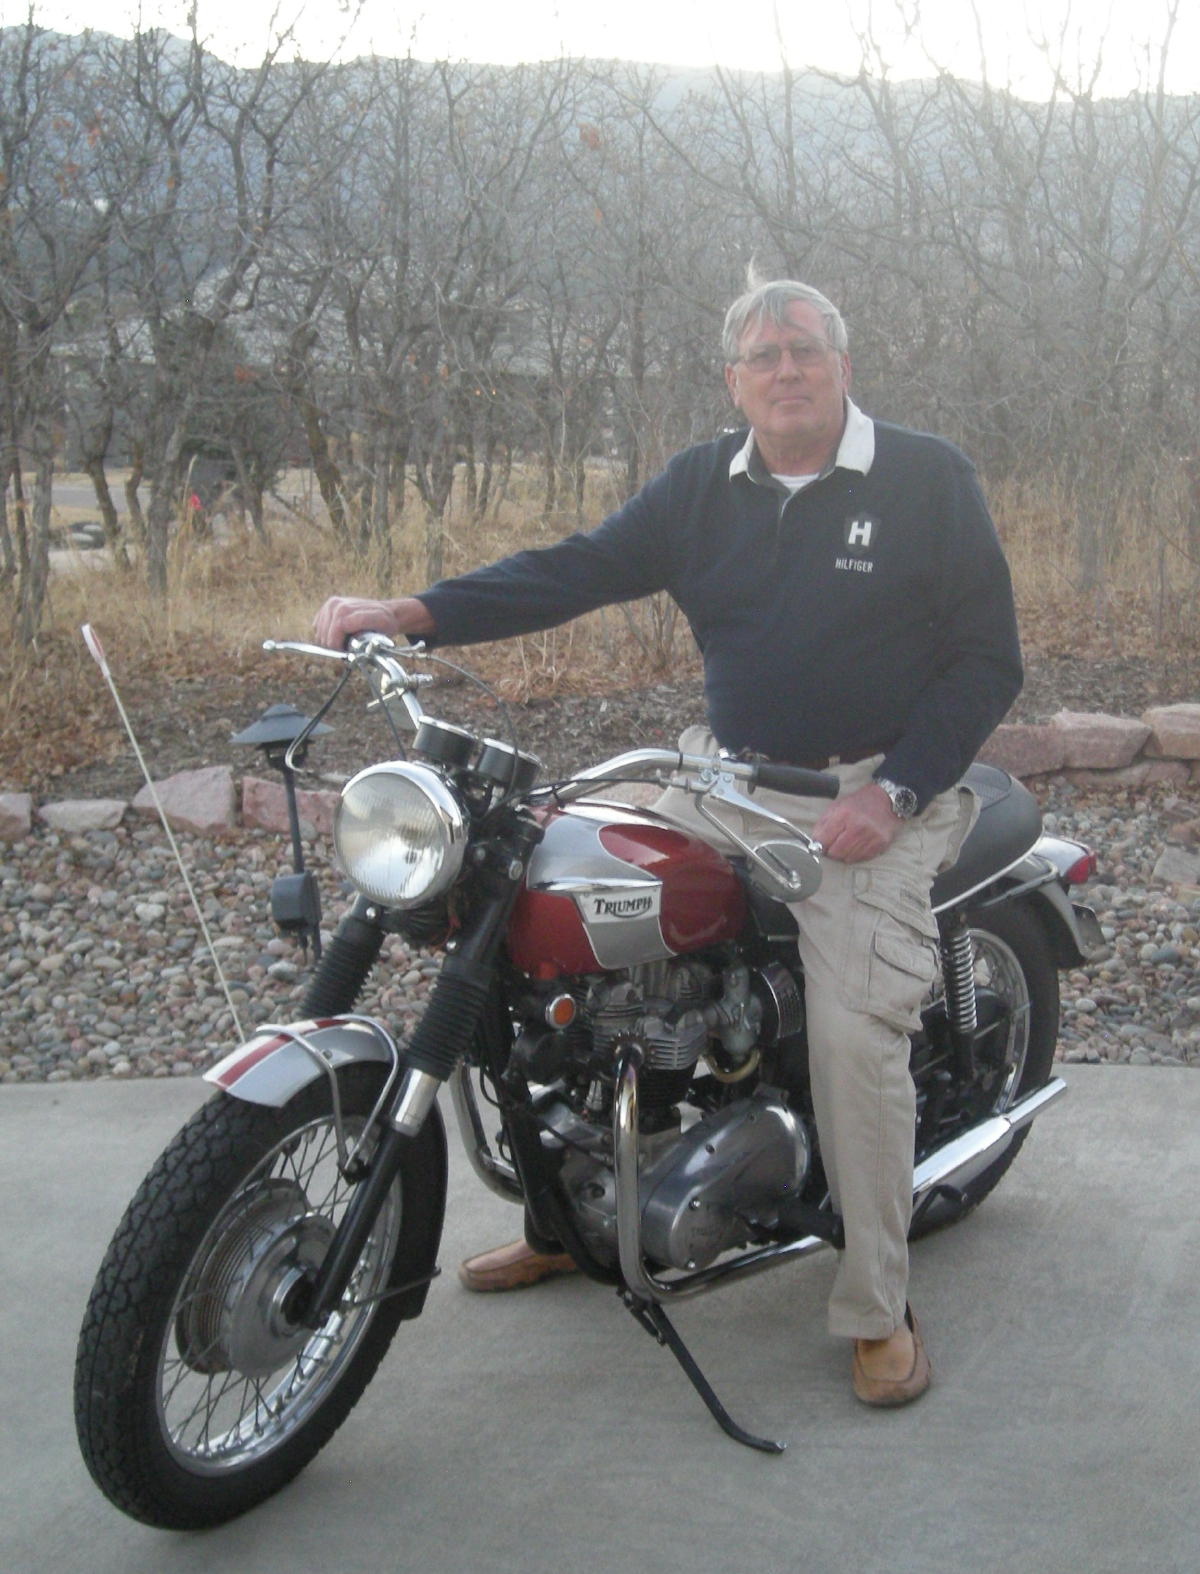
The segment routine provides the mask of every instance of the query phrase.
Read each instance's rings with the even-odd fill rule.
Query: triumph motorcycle
[[[293,1479],[335,1433],[370,1382],[400,1324],[421,1315],[437,1266],[448,1177],[441,1087],[445,1086],[479,1179],[524,1208],[527,1239],[544,1249],[566,1252],[676,1358],[717,1422],[736,1440],[772,1452],[784,1446],[746,1431],[728,1413],[670,1321],[671,1303],[844,1240],[823,1173],[807,1074],[804,985],[790,909],[819,884],[821,847],[755,802],[754,790],[835,797],[837,778],[785,765],[642,748],[541,786],[539,762],[511,740],[482,737],[427,713],[419,697],[436,656],[368,634],[340,653],[289,641],[266,645],[345,663],[335,696],[354,672],[366,676],[397,737],[399,758],[365,768],[343,787],[333,833],[338,864],[357,895],[318,959],[298,1022],[265,1025],[206,1073],[217,1091],[172,1140],[135,1194],[102,1262],[82,1326],[74,1385],[81,1452],[101,1490],[130,1516],[164,1528],[205,1528],[239,1515]],[[961,1219],[1002,1180],[1038,1115],[1066,1090],[1052,1073],[1059,1009],[1058,973],[1104,951],[1096,917],[1071,897],[1096,867],[1087,847],[1043,834],[1034,798],[1001,770],[976,764],[967,776],[983,808],[955,863],[932,886],[941,964],[910,1051],[917,1102],[912,1236]],[[444,954],[428,1006],[407,1042],[354,1007],[389,935]],[[685,789],[713,831],[703,839],[611,795],[631,781]],[[319,935],[319,896],[311,870],[277,879],[271,905],[282,928]],[[286,759],[294,765],[329,704],[293,740]]]

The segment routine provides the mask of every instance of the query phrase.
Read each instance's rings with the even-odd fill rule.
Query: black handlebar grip
[[[793,795],[834,799],[839,795],[840,781],[835,775],[791,765],[762,762],[756,767],[756,785]]]

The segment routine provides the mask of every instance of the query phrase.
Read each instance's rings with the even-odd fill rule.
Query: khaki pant
[[[790,907],[799,927],[799,952],[803,964],[812,1091],[820,1149],[834,1205],[844,1218],[846,1240],[829,1303],[829,1329],[835,1336],[886,1338],[903,1321],[908,1281],[907,1235],[911,1214],[916,1097],[909,1070],[909,1031],[919,1026],[919,1011],[937,970],[937,928],[928,899],[935,872],[953,861],[978,811],[973,793],[958,787],[935,798],[919,816],[903,824],[893,844],[875,860],[851,865],[823,858],[821,886],[811,897]],[[759,790],[752,800],[809,833],[828,802]],[[670,788],[654,808],[728,852],[718,833],[698,815],[691,796]],[[834,768],[845,795],[868,782],[883,757]],[[716,752],[706,729],[693,727],[681,737],[680,748],[693,753]],[[733,810],[730,824],[749,841],[772,834],[759,823]]]

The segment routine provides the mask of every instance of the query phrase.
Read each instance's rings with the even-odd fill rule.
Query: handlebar
[[[673,776],[684,773],[702,782],[715,782],[722,776],[751,789],[759,785],[791,795],[834,799],[839,795],[840,783],[836,776],[799,767],[760,762],[749,762],[722,756],[698,755],[663,749],[643,749],[626,753],[579,772],[569,783],[555,789],[555,796],[561,800],[570,800],[584,795],[599,783],[647,775]]]
[[[821,845],[773,809],[744,796],[758,785],[793,796],[836,798],[841,785],[835,776],[801,767],[659,749],[630,751],[580,772],[569,781],[536,790],[534,795],[561,803],[583,797],[600,783],[649,777],[667,785],[682,786],[696,798],[698,812],[748,859],[753,875],[769,893],[785,901],[800,901],[819,885]],[[415,689],[433,681],[428,674],[413,674],[401,663],[401,653],[418,657],[425,653],[423,645],[399,646],[388,636],[376,632],[352,636],[344,653],[306,642],[265,641],[264,649],[321,656],[376,675],[376,701],[386,706],[390,700],[400,699],[415,730],[428,720]],[[713,813],[713,804],[751,814],[769,833],[765,840],[749,841],[726,819]],[[292,744],[285,761],[289,765],[322,714],[322,710]]]
[[[652,774],[666,778],[684,773],[709,786],[723,780],[751,790],[758,785],[784,794],[832,799],[838,796],[840,784],[837,777],[819,771],[766,761],[743,761],[731,757],[687,754],[674,750],[648,749],[627,752],[577,773],[570,782],[553,789],[556,799],[566,801],[583,796],[599,783]],[[410,672],[402,663],[402,657],[418,657],[425,652],[422,643],[399,644],[390,636],[374,631],[351,636],[343,652],[304,641],[264,640],[263,649],[274,652],[286,651],[335,660],[354,667],[373,669],[382,680],[378,694],[380,701],[400,699],[415,729],[427,717],[415,691],[434,682],[431,674]]]

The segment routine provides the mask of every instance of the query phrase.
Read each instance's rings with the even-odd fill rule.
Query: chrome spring
[[[974,969],[973,941],[969,929],[963,926],[941,942],[941,952],[947,1014],[951,1027],[963,1035],[973,1034],[977,1027],[977,1014]]]

